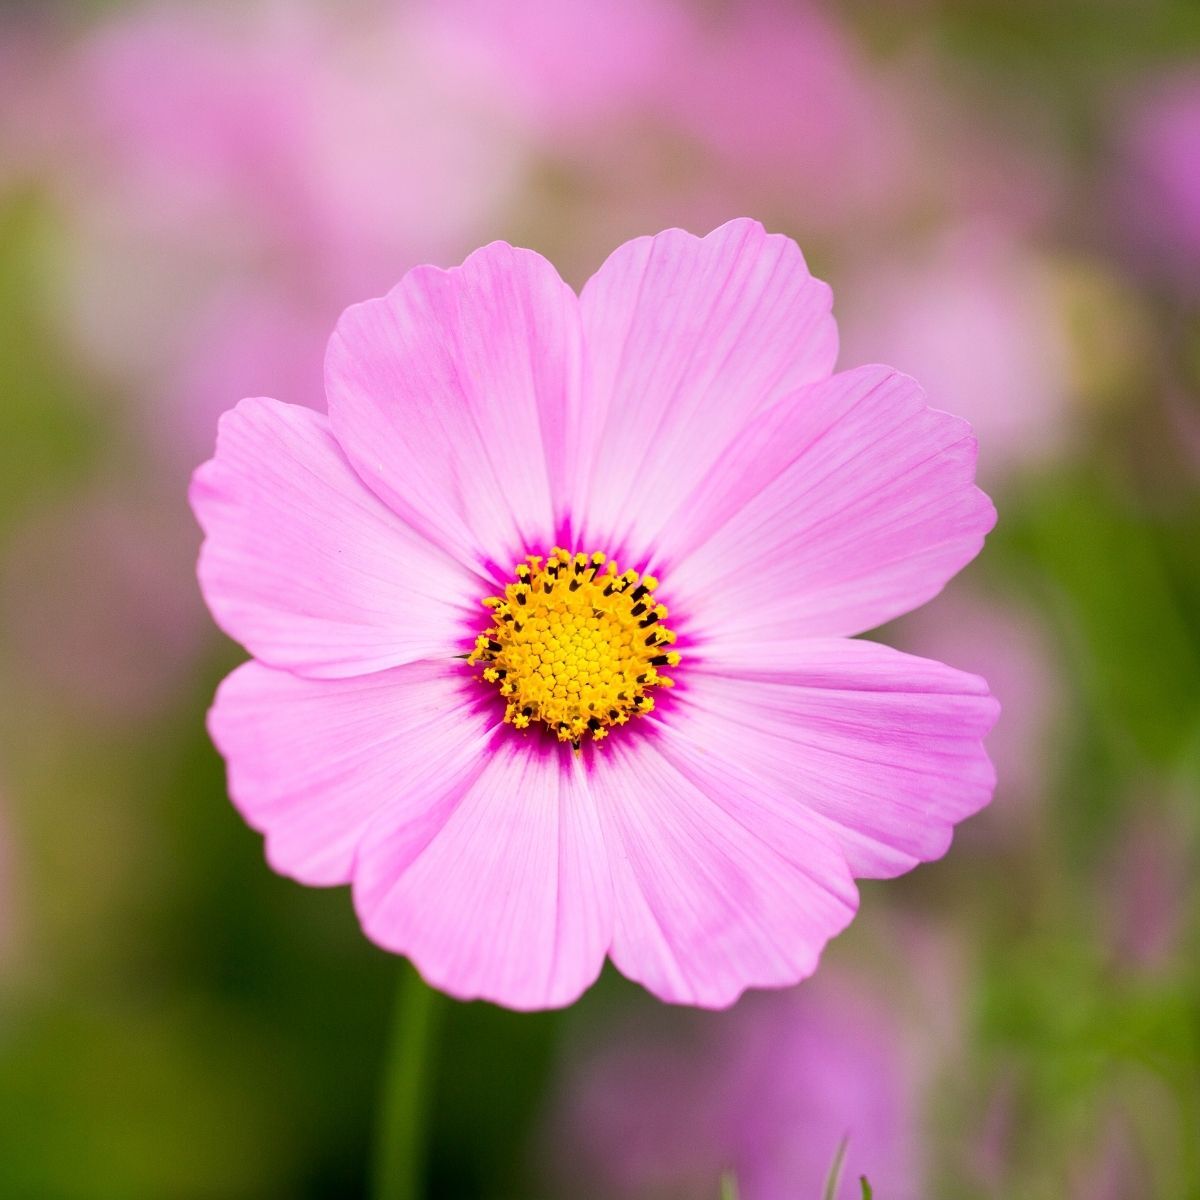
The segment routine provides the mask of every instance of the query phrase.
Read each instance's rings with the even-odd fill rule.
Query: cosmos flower
[[[973,483],[976,445],[965,422],[928,408],[915,381],[878,365],[832,374],[837,344],[828,287],[812,278],[795,243],[738,219],[700,240],[677,229],[622,245],[576,297],[540,255],[494,242],[454,269],[416,268],[386,297],[349,308],[331,340],[326,361],[327,416],[267,399],[247,399],[222,419],[216,456],[197,471],[190,497],[206,536],[198,572],[215,619],[255,657],[223,682],[209,720],[236,806],[265,839],[271,866],[309,885],[350,884],[364,931],[449,993],[529,1008],[568,1004],[595,978],[605,958],[664,999],[712,1007],[730,1004],[746,987],[789,985],[813,972],[824,943],[852,919],[856,876],[891,877],[946,851],[953,825],[988,802],[994,775],[981,743],[997,712],[983,679],[852,637],[924,602],[978,552],[995,510]]]

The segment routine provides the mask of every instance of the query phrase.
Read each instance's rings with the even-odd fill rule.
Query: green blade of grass
[[[839,1144],[835,1153],[823,1191],[823,1200],[836,1200],[848,1144],[848,1137],[844,1137]]]

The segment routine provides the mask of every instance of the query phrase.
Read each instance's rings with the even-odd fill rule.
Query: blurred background
[[[189,471],[212,451],[217,414],[251,393],[320,406],[323,344],[339,312],[424,261],[448,265],[498,236],[543,251],[577,287],[622,240],[677,224],[700,234],[733,215],[751,215],[799,240],[815,273],[833,283],[845,365],[884,360],[920,378],[934,403],[971,419],[1001,520],[984,553],[937,601],[881,636],[988,677],[1006,709],[990,744],[1001,778],[994,805],[962,828],[948,858],[889,884],[864,884],[861,914],[809,983],[710,1015],[665,1008],[611,972],[570,1011],[530,1016],[443,1001],[428,1111],[428,1196],[494,1200],[716,1199],[722,1168],[736,1168],[744,1200],[808,1200],[848,1134],[846,1187],[866,1172],[879,1200],[1200,1198],[1200,7],[1191,0],[902,0],[821,5],[793,0],[274,0],[178,4],[30,2],[0,5],[0,1193],[20,1200],[363,1197],[373,1114],[398,963],[364,941],[345,891],[310,891],[273,875],[232,806],[202,721],[216,682],[243,656],[207,620],[191,573],[199,539],[184,499]]]

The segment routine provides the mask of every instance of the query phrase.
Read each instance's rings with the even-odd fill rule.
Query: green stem
[[[438,1012],[437,993],[423,982],[416,970],[406,961],[399,979],[383,1075],[376,1132],[371,1196],[376,1200],[420,1200],[424,1192],[424,1131],[428,1113],[432,1052]]]

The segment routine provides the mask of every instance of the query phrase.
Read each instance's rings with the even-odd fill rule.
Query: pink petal
[[[811,278],[799,248],[789,238],[767,234],[756,221],[731,221],[701,240],[676,228],[620,246],[583,289],[581,304],[587,360],[583,405],[571,427],[566,453],[570,514],[583,532],[578,544],[616,551],[629,548],[636,557],[649,552],[666,518],[708,472],[740,428],[785,392],[830,373],[836,356],[837,339],[828,286]]]
[[[210,733],[227,762],[231,798],[249,824],[266,834],[267,857],[274,869],[311,885],[328,885],[349,882],[356,850],[373,815],[381,809],[423,827],[429,837],[441,821],[437,805],[464,775],[479,769],[483,743],[494,720],[477,709],[477,686],[459,662],[416,663],[352,679],[312,680],[250,662],[237,669],[222,683],[209,718]]]
[[[732,1004],[746,987],[790,985],[812,973],[825,942],[849,923],[856,906],[856,895],[843,857],[819,821],[795,805],[789,814],[769,797],[763,804],[754,779],[737,766],[738,751],[718,761],[682,752],[679,740],[612,737],[597,760],[588,784],[603,825],[615,892],[616,920],[611,957],[620,970],[665,1000],[716,1008]],[[728,740],[729,728],[712,731],[718,740]]]
[[[885,367],[871,366],[845,372],[800,390],[749,426],[672,517],[665,538],[667,555],[675,560],[660,568],[675,606],[691,614],[687,633],[697,641],[748,646],[785,637],[857,635],[927,601],[978,552],[996,517],[990,500],[973,485],[977,447],[966,422],[927,407],[916,382]]]
[[[216,455],[196,471],[189,495],[206,536],[199,563],[200,585],[219,625],[265,663],[315,676],[337,676],[377,670],[424,657],[453,653],[477,608],[484,584],[388,510],[357,477],[331,435],[324,415],[271,400],[247,399],[222,418]]]
[[[950,844],[953,825],[982,808],[991,798],[996,776],[981,742],[1000,711],[981,678],[865,640],[767,641],[752,648],[712,646],[688,674],[669,722],[671,736],[691,742],[716,763],[739,762],[758,780],[763,793],[806,806],[825,820],[856,876],[891,877],[944,854]]]
[[[354,900],[366,933],[382,946],[411,957],[427,981],[462,999],[485,998],[519,1010],[569,1005],[598,975],[612,935],[612,890],[597,805],[584,786],[582,760],[501,735],[479,760],[477,770],[447,783],[437,831],[415,808],[382,810],[363,843],[355,873]]]
[[[548,262],[535,253],[497,242],[478,250],[456,269],[416,268],[384,298],[356,305],[344,312],[327,352],[326,384],[332,428],[358,473],[402,517],[472,566],[509,563],[531,546],[552,544],[555,534],[552,494],[563,485],[558,476],[566,408],[576,393],[579,364],[578,300]]]

